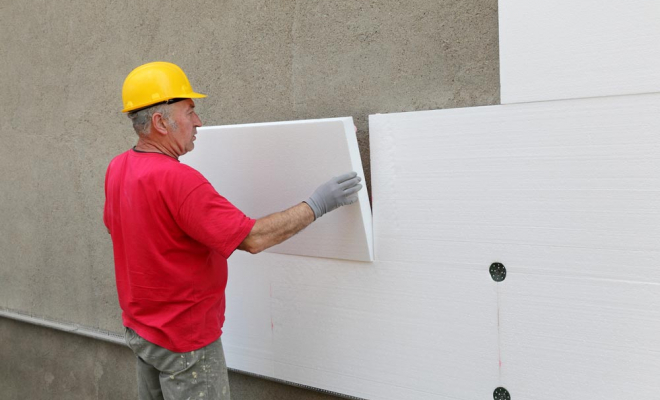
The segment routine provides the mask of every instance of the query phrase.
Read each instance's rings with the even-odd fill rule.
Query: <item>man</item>
[[[360,178],[353,172],[331,180],[318,188],[309,199],[284,211],[255,220],[246,216],[220,195],[199,172],[179,162],[178,157],[194,149],[196,129],[203,125],[195,110],[194,99],[206,96],[193,91],[183,71],[172,63],[155,62],[139,66],[127,76],[123,88],[124,112],[128,113],[138,137],[136,146],[112,160],[106,172],[104,222],[113,241],[117,289],[127,343],[137,356],[138,393],[140,399],[230,399],[227,373],[220,337],[224,320],[227,259],[237,248],[255,254],[291,237],[328,211],[357,201]]]

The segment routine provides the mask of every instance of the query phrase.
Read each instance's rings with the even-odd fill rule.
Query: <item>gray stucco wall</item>
[[[3,360],[0,364],[0,397],[4,400],[42,399],[55,400],[102,400],[133,399],[137,398],[137,388],[135,384],[135,357],[128,347],[12,320],[0,318],[0,338],[11,338],[0,342],[0,352]],[[230,372],[229,377],[233,399],[304,400],[331,400],[337,397],[242,374]]]
[[[159,60],[174,62],[184,68],[195,89],[210,96],[197,102],[199,114],[206,125],[349,116],[355,117],[366,173],[369,177],[368,114],[498,104],[499,96],[497,0],[323,1],[266,0],[165,2],[152,0],[133,2],[124,0],[99,2],[76,0],[63,2],[5,0],[0,3],[1,66],[0,129],[4,142],[0,149],[0,260],[0,307],[118,332],[122,329],[116,297],[110,240],[102,223],[104,169],[111,158],[134,144],[135,137],[121,109],[121,85],[128,71],[145,62]],[[90,362],[102,348],[112,354],[110,347],[85,340],[76,345],[78,350],[52,360],[67,369],[72,364],[65,358],[75,358],[81,363]],[[30,328],[10,326],[0,331],[3,344]],[[108,368],[132,368],[124,357]],[[30,340],[50,341],[52,336],[33,333]],[[10,361],[27,369],[30,359],[15,358]],[[122,385],[94,383],[109,391]],[[112,379],[130,379],[121,372]],[[32,385],[44,385],[42,378],[35,379]]]

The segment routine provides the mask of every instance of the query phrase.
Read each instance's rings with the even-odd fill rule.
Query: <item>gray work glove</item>
[[[341,206],[352,204],[358,200],[358,191],[363,187],[359,183],[361,179],[356,172],[350,172],[333,178],[317,188],[311,196],[306,202],[313,211],[316,219],[329,212]]]

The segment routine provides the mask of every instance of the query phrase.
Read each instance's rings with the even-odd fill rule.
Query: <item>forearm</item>
[[[314,214],[311,208],[305,203],[301,203],[284,211],[272,214],[257,220],[250,233],[243,242],[239,245],[238,249],[255,254],[280,243],[288,239],[305,228],[314,221]]]
[[[335,177],[318,187],[308,200],[284,211],[272,214],[257,220],[250,233],[238,247],[239,250],[243,250],[255,254],[280,243],[288,239],[309,225],[317,218],[339,207],[353,203],[358,200],[357,192],[363,187],[359,183],[361,179],[356,172],[351,172]]]

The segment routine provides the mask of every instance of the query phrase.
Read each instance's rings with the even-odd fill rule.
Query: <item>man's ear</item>
[[[166,126],[166,122],[161,113],[157,112],[152,115],[152,117],[151,122],[152,126],[156,132],[163,135],[167,135],[168,131]]]

